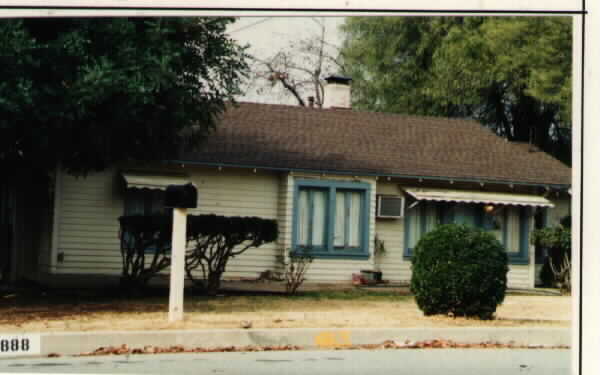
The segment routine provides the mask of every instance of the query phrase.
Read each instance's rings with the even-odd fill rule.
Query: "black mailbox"
[[[189,183],[185,185],[168,185],[165,194],[165,207],[174,208],[197,208],[197,189],[193,184]]]

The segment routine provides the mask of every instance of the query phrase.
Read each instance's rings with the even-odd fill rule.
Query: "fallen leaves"
[[[409,340],[402,342],[397,342],[393,340],[387,340],[380,344],[353,345],[349,346],[340,346],[333,349],[338,350],[366,349],[370,350],[393,349],[445,349],[449,348],[472,349],[559,349],[569,349],[569,346],[561,345],[551,345],[533,344],[525,345],[512,342],[505,343],[490,341],[478,343],[461,343],[450,340],[434,339],[414,342]]]
[[[373,350],[396,349],[446,349],[450,348],[471,349],[569,349],[569,346],[559,345],[552,345],[530,344],[529,345],[517,344],[513,342],[505,343],[491,341],[478,343],[461,343],[450,340],[434,339],[435,340],[413,341],[407,340],[403,342],[399,342],[392,340],[387,340],[379,344],[347,345],[332,348],[335,350]],[[82,353],[76,356],[126,355],[133,354],[189,353],[235,352],[291,351],[298,350],[302,350],[305,348],[295,345],[267,346],[245,346],[239,347],[231,346],[207,348],[201,347],[188,348],[182,345],[176,345],[163,347],[148,345],[141,348],[130,348],[125,344],[118,346],[113,346],[101,347],[91,352]],[[57,357],[61,355],[56,353],[51,353],[47,357]]]
[[[173,353],[200,353],[223,352],[251,352],[274,351],[283,351],[302,350],[302,347],[293,345],[271,346],[248,346],[238,347],[232,346],[208,348],[199,347],[191,348],[184,347],[183,345],[176,345],[165,347],[161,347],[148,345],[141,348],[130,348],[125,344],[118,346],[101,347],[91,352],[82,353],[76,356],[89,356],[112,355],[137,354],[150,354]]]

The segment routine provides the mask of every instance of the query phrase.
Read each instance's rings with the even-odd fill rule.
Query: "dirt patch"
[[[297,297],[288,297],[275,294],[255,295],[250,294],[226,295],[211,298],[186,296],[185,321],[177,323],[167,323],[168,295],[160,295],[139,299],[119,299],[109,296],[41,296],[37,298],[10,297],[0,299],[0,331],[7,332],[125,330],[196,329],[235,328],[245,327],[256,328],[295,328],[396,327],[458,327],[473,326],[502,327],[537,326],[568,327],[570,323],[570,297],[556,296],[507,296],[503,305],[498,308],[497,319],[490,321],[440,316],[425,317],[416,305],[413,298],[398,290],[387,289],[378,291],[349,289],[340,291],[309,292]]]

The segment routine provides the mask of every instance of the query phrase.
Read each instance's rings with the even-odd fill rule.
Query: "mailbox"
[[[189,183],[184,185],[168,185],[165,194],[165,207],[174,208],[197,208],[197,189],[193,184]]]

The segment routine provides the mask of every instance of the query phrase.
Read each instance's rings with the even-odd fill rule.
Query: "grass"
[[[130,298],[116,296],[117,290],[80,290],[22,291],[12,295],[0,295],[0,331],[46,331],[79,330],[85,331],[115,329],[123,330],[174,329],[239,328],[242,321],[253,321],[253,328],[347,327],[449,327],[472,326],[568,326],[568,316],[570,309],[570,298],[557,296],[508,296],[504,303],[499,309],[499,319],[483,322],[478,320],[440,316],[424,317],[406,289],[384,288],[378,289],[348,288],[344,290],[303,291],[293,296],[270,292],[228,291],[214,297],[192,295],[188,289],[185,299],[185,322],[170,324],[166,319],[168,308],[168,289],[155,289],[146,297]]]

